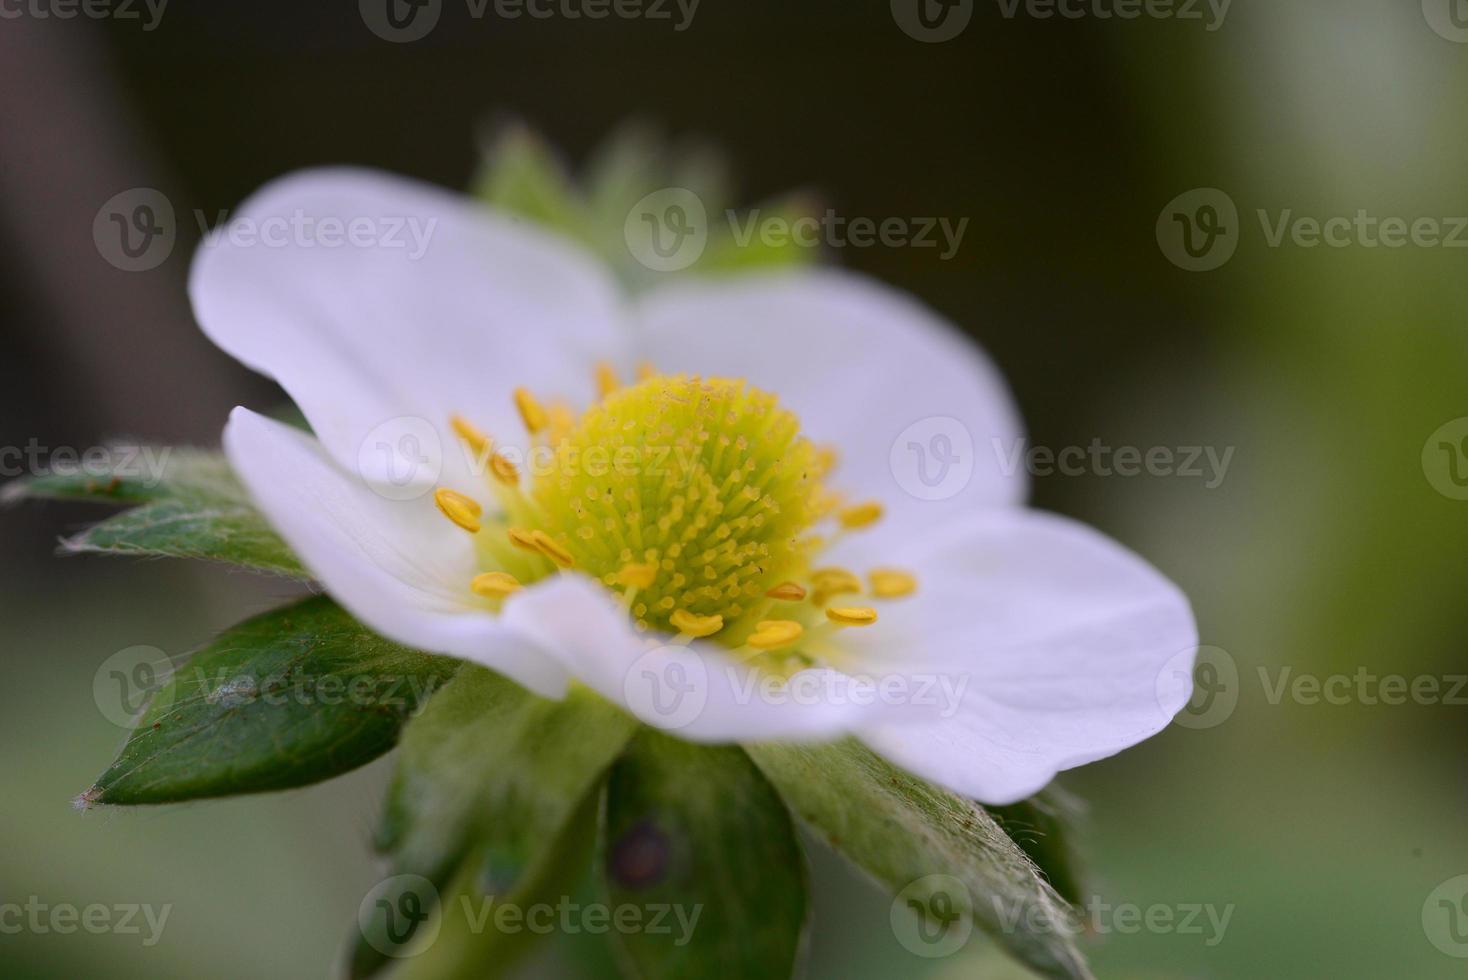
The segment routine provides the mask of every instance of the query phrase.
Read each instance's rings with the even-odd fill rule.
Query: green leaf
[[[805,861],[789,814],[779,796],[740,748],[693,745],[644,728],[614,767],[607,785],[602,856],[612,909],[637,909],[640,923],[659,927],[611,931],[633,968],[630,974],[647,980],[713,978],[779,978],[793,975],[807,920],[807,879]]]
[[[762,744],[748,746],[748,753],[791,806],[839,851],[897,894],[898,901],[922,912],[938,935],[947,935],[955,911],[964,913],[1028,966],[1051,978],[1089,978],[1091,974],[1071,940],[1075,927],[1065,906],[1021,849],[981,807],[919,780],[888,764],[853,740],[822,746]]]
[[[88,466],[71,473],[52,473],[7,484],[2,494],[5,503],[25,499],[59,499],[141,504],[63,541],[63,552],[210,559],[276,574],[302,578],[309,577],[287,545],[257,511],[221,453],[186,449],[145,447],[139,451],[114,449],[107,467]]]
[[[314,598],[253,618],[225,632],[178,669],[156,692],[117,759],[79,800],[79,804],[153,804],[290,788],[314,783],[354,769],[391,749],[405,720],[458,668],[458,662],[409,650],[376,636],[327,598]]]
[[[485,893],[506,895],[538,875],[554,857],[553,840],[608,769],[636,728],[635,720],[585,688],[574,686],[563,701],[546,700],[485,669],[466,666],[404,732],[396,774],[388,795],[379,849],[390,855],[395,873],[420,875],[441,888],[448,885],[471,854],[478,853]],[[364,938],[354,951],[354,976],[367,976],[387,960],[378,946]]]
[[[988,808],[989,812],[1005,831],[1025,852],[1042,872],[1059,895],[1072,905],[1082,905],[1085,900],[1085,877],[1080,855],[1075,845],[1074,825],[1079,819],[1082,807],[1081,801],[1053,785],[1032,798],[1010,806]]]

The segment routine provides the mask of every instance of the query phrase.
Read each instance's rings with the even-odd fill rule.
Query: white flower
[[[897,764],[965,795],[997,805],[1027,797],[1062,770],[1111,755],[1161,730],[1188,699],[1195,628],[1185,597],[1153,568],[1101,535],[1066,519],[1021,508],[1025,483],[984,450],[957,461],[966,482],[933,494],[901,471],[910,433],[960,425],[977,446],[1015,445],[1019,421],[1001,379],[978,351],[915,300],[850,273],[804,272],[681,284],[629,299],[600,265],[567,241],[434,188],[367,172],[328,169],[291,175],[260,190],[236,215],[260,229],[283,221],[325,229],[337,218],[353,236],[221,237],[198,252],[189,284],[198,320],[217,345],[285,387],[309,421],[315,437],[238,407],[223,436],[230,461],[264,513],[334,599],[372,628],[401,643],[483,664],[550,698],[579,681],[652,724],[697,741],[820,739],[852,734]],[[392,227],[432,229],[424,251],[393,246]],[[421,462],[432,482],[404,484],[403,461]],[[915,450],[954,455],[952,444],[918,438]],[[662,373],[636,382],[642,363]]]

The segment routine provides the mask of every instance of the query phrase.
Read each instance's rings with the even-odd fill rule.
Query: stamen
[[[799,639],[804,632],[804,627],[798,622],[787,620],[759,621],[754,633],[746,640],[747,645],[765,651],[778,649],[790,645]]]
[[[611,363],[606,361],[601,361],[596,366],[596,380],[600,398],[604,399],[614,392],[621,386],[615,369]]]
[[[649,361],[644,360],[637,365],[636,372],[637,379],[640,381],[646,381],[656,376],[657,372],[655,366]]]
[[[459,438],[478,456],[484,456],[491,451],[492,439],[485,433],[462,416],[455,414],[450,419],[452,427]]]
[[[669,620],[672,625],[680,630],[681,634],[696,638],[701,638],[713,635],[723,628],[724,623],[722,615],[699,616],[684,609],[677,609],[672,614]]]
[[[872,595],[879,598],[901,598],[912,594],[917,588],[916,578],[909,573],[897,569],[882,568],[872,570],[869,574]]]
[[[545,410],[528,389],[521,387],[516,387],[513,393],[514,400],[526,428],[531,435],[537,434],[547,426],[549,420]]]
[[[490,470],[495,479],[503,485],[517,487],[520,479],[518,470],[510,460],[501,454],[496,453],[489,458]]]
[[[818,569],[811,573],[811,578],[814,589],[812,600],[816,605],[823,605],[836,595],[861,592],[862,586],[860,579],[853,573],[843,568],[831,567]]]
[[[764,596],[778,601],[797,602],[805,598],[807,594],[807,590],[797,583],[788,581],[782,583],[767,591]]]
[[[827,617],[831,622],[845,626],[865,626],[873,624],[877,621],[878,617],[876,610],[869,607],[834,607],[826,610]]]
[[[537,545],[531,533],[518,528],[508,528],[507,536],[512,545],[520,549],[537,554],[542,554],[541,550]]]
[[[568,551],[544,531],[537,529],[530,532],[530,538],[536,548],[558,566],[562,568],[571,568],[574,564],[574,558]]]
[[[496,571],[484,573],[475,576],[471,582],[470,588],[474,593],[487,598],[502,598],[520,590],[522,586],[518,579],[508,573]]]
[[[883,515],[883,507],[880,502],[870,501],[846,508],[838,512],[837,517],[843,528],[850,529],[857,529],[866,527],[878,521]]]
[[[457,525],[471,533],[477,533],[481,527],[479,519],[483,512],[482,506],[478,502],[464,494],[445,488],[439,488],[434,495],[435,503],[443,514]]]
[[[629,563],[616,573],[615,579],[618,584],[636,589],[648,588],[654,583],[658,566],[650,563]]]

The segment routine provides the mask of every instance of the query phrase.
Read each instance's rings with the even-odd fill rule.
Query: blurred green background
[[[1089,805],[1083,832],[1096,900],[1118,906],[1233,909],[1223,940],[1171,930],[1104,930],[1087,944],[1101,978],[1460,978],[1466,963],[1433,945],[1452,929],[1427,903],[1438,884],[1468,872],[1466,708],[1450,704],[1311,703],[1270,694],[1280,675],[1450,677],[1468,673],[1468,504],[1438,493],[1422,449],[1438,427],[1468,414],[1468,254],[1451,247],[1271,247],[1258,216],[1468,217],[1467,45],[1454,39],[1453,0],[1384,4],[1371,0],[1236,0],[1221,25],[1185,19],[1045,18],[980,1],[959,36],[923,44],[901,31],[886,0],[703,0],[687,30],[648,20],[472,19],[453,1],[429,38],[390,45],[367,31],[354,3],[174,2],[149,32],[136,21],[21,17],[0,22],[0,291],[0,445],[91,446],[117,436],[211,445],[232,404],[271,405],[278,395],[207,344],[192,326],[183,289],[196,209],[212,217],[273,176],[306,165],[353,161],[465,187],[475,170],[477,134],[499,119],[523,117],[577,161],[622,120],[636,116],[726,148],[745,201],[806,187],[844,215],[970,218],[956,257],[915,248],[845,248],[830,257],[915,292],[977,337],[1008,375],[1036,446],[1210,447],[1235,450],[1222,484],[1175,476],[1037,478],[1035,503],[1094,523],[1157,563],[1193,597],[1204,642],[1238,671],[1217,705],[1121,757],[1062,777]],[[53,557],[54,540],[97,514],[73,504],[1,512],[0,902],[173,904],[163,936],[0,934],[0,972],[9,977],[306,977],[327,975],[375,873],[368,847],[386,770],[382,762],[313,790],[143,812],[73,813],[69,806],[124,738],[94,705],[92,676],[111,653],[141,643],[179,654],[286,594],[281,584],[205,567]],[[978,936],[949,959],[919,960],[893,938],[885,896],[818,851],[812,977],[1020,977]],[[91,239],[92,218],[108,197],[136,185],[163,189],[181,215],[179,247],[157,270],[127,274],[102,261]],[[1213,272],[1185,272],[1167,259],[1154,231],[1169,201],[1194,188],[1219,188],[1238,207],[1234,258]],[[566,942],[530,969],[559,976],[600,976],[607,964],[584,942]]]

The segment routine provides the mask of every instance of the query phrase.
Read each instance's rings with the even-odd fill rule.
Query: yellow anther
[[[495,454],[490,457],[489,463],[491,472],[495,479],[504,485],[517,486],[519,482],[519,472],[512,462],[501,454]]]
[[[869,574],[872,595],[881,598],[898,598],[910,595],[916,590],[917,582],[913,575],[899,570],[882,568],[872,570]]]
[[[859,593],[863,590],[861,581],[854,573],[842,568],[831,567],[818,569],[811,573],[811,578],[814,589],[813,601],[822,606],[832,596],[849,593]]]
[[[669,618],[670,623],[682,634],[698,638],[706,637],[714,634],[723,628],[724,623],[722,615],[699,616],[684,609],[676,609]]]
[[[471,590],[478,595],[488,598],[503,598],[521,589],[521,583],[513,576],[507,573],[497,571],[478,574],[472,580],[470,586]]]
[[[786,581],[765,592],[766,597],[780,601],[796,602],[806,598],[807,590],[796,582]]]
[[[637,365],[636,372],[637,379],[640,381],[645,381],[657,375],[656,367],[649,361],[642,361]]]
[[[526,428],[530,434],[534,435],[546,428],[549,420],[544,408],[528,389],[521,387],[516,387],[513,393],[514,401]]]
[[[880,502],[870,501],[843,509],[837,513],[838,520],[844,528],[851,529],[863,528],[875,523],[882,517],[884,511]]]
[[[530,537],[536,548],[558,566],[562,568],[571,568],[574,563],[574,558],[568,551],[544,531],[537,529],[530,532]]]
[[[460,527],[472,533],[477,533],[481,526],[479,518],[483,511],[479,503],[466,495],[446,488],[439,488],[434,495],[435,503],[443,514]]]
[[[657,571],[657,565],[650,563],[631,563],[626,565],[617,572],[615,577],[618,584],[638,589],[648,588],[653,584]]]
[[[462,416],[456,414],[451,417],[451,425],[457,436],[477,455],[482,456],[490,452],[492,445],[492,439],[485,433]]]
[[[507,536],[512,545],[526,551],[541,554],[541,550],[537,545],[531,533],[518,528],[510,528],[507,532]]]
[[[839,462],[839,454],[836,448],[829,446],[822,446],[817,449],[817,462],[822,475],[828,474],[836,468]]]
[[[787,646],[799,639],[804,634],[804,627],[798,622],[786,620],[772,620],[758,623],[755,631],[746,641],[749,646],[762,650],[772,650]]]
[[[826,615],[830,621],[839,625],[850,626],[866,626],[875,623],[879,617],[876,610],[869,607],[834,607],[826,610]]]
[[[600,398],[605,398],[614,392],[621,386],[615,369],[611,363],[602,360],[596,366],[596,381]]]

